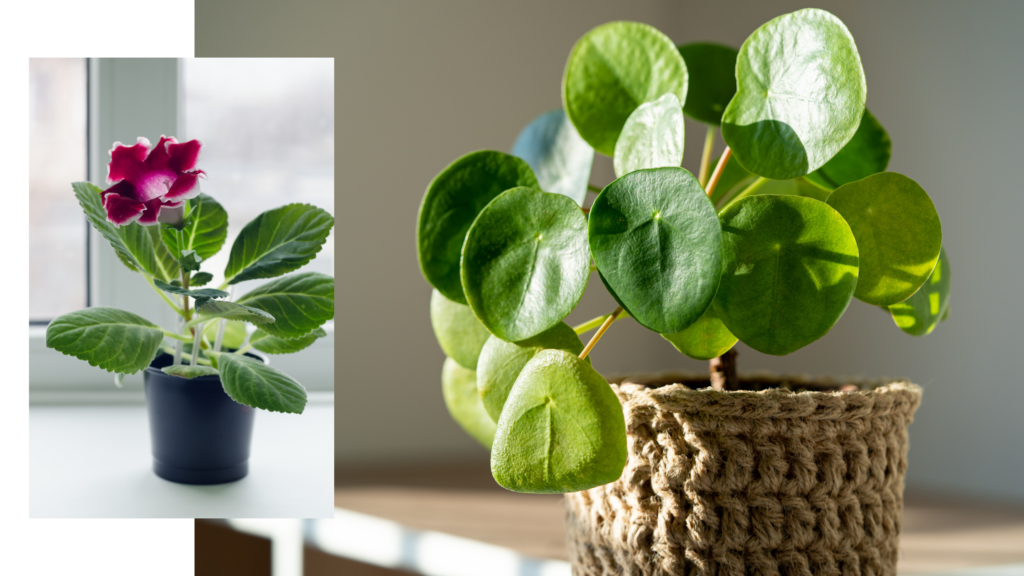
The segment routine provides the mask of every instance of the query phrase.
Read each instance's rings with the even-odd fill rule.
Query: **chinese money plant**
[[[221,250],[227,238],[228,214],[216,200],[200,191],[199,178],[206,173],[196,168],[201,145],[198,139],[181,143],[163,136],[154,148],[144,137],[132,146],[114,145],[108,170],[108,187],[105,191],[87,182],[73,183],[73,190],[89,222],[108,240],[123,264],[141,275],[178,317],[176,330],[167,330],[131,312],[109,307],[94,307],[63,315],[50,322],[46,335],[47,346],[115,374],[115,381],[147,368],[159,353],[173,355],[172,365],[162,368],[163,372],[186,379],[218,374],[226,394],[241,404],[277,412],[302,413],[306,403],[306,390],[288,375],[246,354],[252,348],[267,354],[289,354],[304,349],[326,333],[321,326],[334,316],[334,278],[315,272],[295,272],[317,256],[333,226],[333,217],[322,209],[306,204],[291,204],[263,212],[243,228],[232,245],[222,284],[218,288],[204,287],[214,279],[212,273],[202,270],[203,263]],[[230,290],[243,281],[275,278],[232,300]]]

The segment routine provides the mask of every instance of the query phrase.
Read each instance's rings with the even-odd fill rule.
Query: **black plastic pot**
[[[167,354],[159,354],[144,372],[144,377],[154,460],[154,472],[160,477],[173,482],[188,484],[218,484],[239,480],[247,475],[255,409],[233,401],[224,391],[220,378],[214,375],[188,379],[165,374],[160,369],[172,364],[173,358]]]

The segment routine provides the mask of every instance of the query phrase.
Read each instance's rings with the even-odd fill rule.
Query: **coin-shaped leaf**
[[[652,26],[635,22],[611,22],[592,29],[574,45],[566,65],[563,81],[563,106],[581,136],[596,150],[608,156],[613,155],[620,132],[628,117],[639,105],[656,99],[667,93],[674,93],[681,103],[686,101],[688,78],[686,66],[676,47],[669,38]]]
[[[719,317],[713,306],[710,306],[697,322],[680,332],[661,335],[668,341],[680,352],[689,357],[700,360],[708,360],[720,356],[733,347],[739,339],[731,333]]]
[[[417,223],[417,249],[421,271],[430,284],[451,300],[465,304],[466,298],[461,284],[460,269],[461,252],[467,232],[479,213],[488,203],[505,190],[520,186],[538,187],[538,183],[529,165],[522,159],[499,152],[486,150],[471,153],[461,157],[436,176],[428,187],[421,204]]]
[[[430,306],[430,316],[436,339],[445,354],[469,370],[475,370],[483,345],[492,335],[475,316],[469,306],[452,301],[436,290],[432,291]]]
[[[888,306],[906,299],[919,290],[932,272],[939,257],[942,243],[942,230],[938,214],[929,196],[915,181],[901,174],[885,171],[837,188],[827,199],[828,204],[838,211],[848,223],[857,241],[860,255],[860,271],[855,297],[870,304]]]
[[[485,411],[477,390],[477,376],[475,371],[467,369],[451,358],[446,358],[442,370],[442,390],[445,403],[451,416],[467,433],[484,446],[489,449],[492,443],[496,428],[495,423]]]
[[[530,123],[519,135],[512,149],[512,154],[526,161],[532,169],[542,190],[565,195],[573,199],[582,206],[586,197],[594,155],[594,149],[582,139],[563,111],[559,109],[546,112]]]
[[[722,224],[724,264],[721,282],[713,305],[730,332],[753,349],[767,354],[786,355],[818,339],[826,334],[847,309],[857,285],[858,265],[857,241],[843,217],[826,203],[805,197],[769,195],[743,198],[725,209],[720,216]]]
[[[462,282],[469,305],[476,316],[491,333],[506,341],[520,341],[541,333],[565,318],[581,299],[589,279],[591,254],[587,243],[586,218],[578,205],[568,197],[525,187],[519,187],[506,191],[496,198],[480,213],[467,234],[462,259]]]
[[[763,25],[747,38],[739,52],[736,69],[738,90],[722,116],[722,133],[734,156],[746,169],[758,175],[780,180],[796,178],[818,169],[839,152],[854,135],[860,125],[866,98],[866,83],[858,52],[852,37],[843,23],[830,13],[817,9],[803,9],[774,19]]]
[[[891,141],[886,131],[869,110],[865,109],[861,122],[853,137],[835,156],[819,169],[805,177],[820,186],[831,190],[843,185],[885,171],[891,155]]]
[[[682,109],[679,99],[673,93],[667,93],[657,100],[640,105],[628,118],[621,132],[615,148],[614,165],[615,175],[619,177],[639,169],[665,167],[677,167],[682,164],[684,145],[684,123]]]
[[[713,206],[694,176],[683,168],[659,168],[633,172],[609,184],[598,196],[591,210],[589,224],[590,243],[601,278],[617,301],[643,326],[660,333],[672,333],[684,330],[703,314],[714,297],[722,270],[722,232]]]
[[[572,353],[560,350],[543,350],[527,363],[516,382],[499,419],[491,453],[491,470],[496,481],[506,489],[528,493],[565,493],[583,490],[615,481],[621,476],[627,457],[625,425],[621,404],[605,379],[588,364]]]
[[[713,125],[720,125],[724,110],[736,93],[736,63],[738,51],[733,48],[713,43],[693,43],[677,47],[684,60],[689,74],[689,89],[683,109],[688,116],[702,122]]]
[[[477,364],[477,384],[480,397],[487,412],[496,423],[508,396],[520,373],[525,366],[536,354],[545,349],[560,349],[579,355],[585,347],[573,328],[561,322],[544,332],[526,340],[518,342],[507,342],[491,335],[484,345]],[[584,361],[590,362],[589,355]]]
[[[939,322],[944,320],[949,310],[950,278],[950,270],[948,258],[943,247],[939,260],[928,280],[916,293],[906,300],[889,307],[894,321],[903,331],[916,336],[921,336],[931,333]]]

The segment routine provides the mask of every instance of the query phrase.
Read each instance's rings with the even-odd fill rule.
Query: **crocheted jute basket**
[[[613,381],[612,386],[623,406],[627,430],[629,459],[619,481],[566,496],[568,545],[575,576],[617,575],[786,576],[895,576],[908,446],[907,429],[920,402],[921,388],[906,381],[838,381],[792,377],[741,378],[757,391],[725,392],[707,388],[709,379],[682,374]]]

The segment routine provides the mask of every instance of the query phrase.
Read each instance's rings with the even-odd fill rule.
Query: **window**
[[[30,59],[30,211],[29,216],[30,288],[29,316],[32,323],[44,323],[61,314],[85,307],[87,303],[87,235],[86,220],[72,192],[70,182],[87,180],[87,63],[85,59]]]

